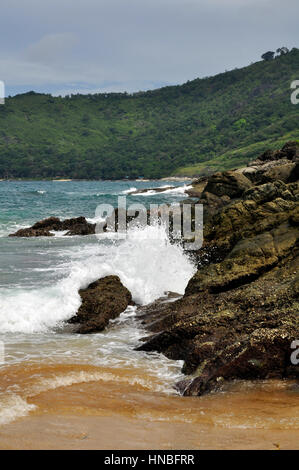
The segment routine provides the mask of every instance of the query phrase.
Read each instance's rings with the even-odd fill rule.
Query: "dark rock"
[[[82,303],[78,311],[77,315],[70,320],[70,323],[79,323],[78,333],[84,334],[88,333],[99,332],[105,329],[110,320],[117,318],[132,302],[132,298],[130,292],[122,284],[118,276],[108,276],[90,284],[86,289],[79,290],[79,292],[82,299]]]
[[[54,217],[50,217],[34,224],[32,227],[28,228],[22,229],[13,234],[9,235],[11,237],[28,237],[49,236],[53,236],[52,231],[68,231],[65,235],[89,235],[95,233],[95,224],[88,223],[84,217],[73,218],[62,221],[58,218]]]
[[[79,218],[68,219],[62,222],[61,226],[63,231],[68,229],[68,231],[65,236],[80,235],[90,235],[95,234],[95,227],[97,226],[86,221],[87,220],[83,217],[77,217]]]
[[[297,162],[292,170],[288,181],[290,182],[294,182],[299,180],[299,162]]]
[[[41,229],[57,231],[60,230],[61,224],[61,222],[59,218],[55,217],[51,217],[46,219],[45,219],[34,224],[32,227],[33,230],[37,230]]]
[[[268,150],[261,155],[258,159],[257,162],[266,162],[287,159],[285,160],[295,161],[299,156],[299,146],[297,142],[295,141],[290,141],[285,144],[280,150]],[[256,162],[256,161],[251,163],[253,166]]]
[[[24,228],[26,229],[21,229],[16,232],[17,233],[11,234],[10,233],[9,237],[22,237],[26,238],[33,237],[50,237],[55,235],[51,233],[46,229],[42,229]]]

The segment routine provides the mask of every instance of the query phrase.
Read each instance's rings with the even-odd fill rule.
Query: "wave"
[[[139,304],[145,305],[164,295],[167,290],[183,294],[189,280],[195,271],[195,267],[183,251],[182,247],[170,243],[167,234],[162,226],[148,226],[142,229],[133,229],[128,232],[127,239],[121,242],[100,243],[80,247],[76,246],[71,255],[71,260],[69,268],[69,275],[52,286],[32,290],[26,289],[0,289],[0,333],[33,333],[42,332],[60,327],[77,312],[81,302],[78,290],[87,287],[91,282],[108,275],[118,275],[125,286],[131,291],[134,301]]]
[[[151,196],[160,196],[166,194],[171,194],[180,196],[181,195],[187,193],[185,192],[193,186],[190,185],[182,185],[184,186],[179,186],[174,188],[168,189],[166,189],[163,191],[156,192],[154,189],[150,189],[144,193],[132,194],[134,196],[146,196],[144,197]],[[159,187],[159,189],[164,188],[169,188],[169,184],[165,186]]]
[[[174,368],[174,361],[169,360],[164,357],[161,361],[160,368],[156,364],[156,369],[145,371],[145,363],[141,364],[137,367],[124,366],[120,367],[110,367],[105,364],[99,367],[87,364],[63,364],[57,363],[49,364],[42,362],[37,363],[31,362],[21,363],[16,366],[7,367],[1,371],[0,380],[4,378],[4,384],[13,378],[14,384],[13,390],[8,386],[5,394],[1,394],[0,399],[0,426],[8,424],[21,417],[25,417],[30,413],[34,411],[38,411],[39,405],[34,403],[36,397],[43,393],[51,392],[51,391],[80,384],[87,384],[92,382],[101,383],[109,383],[123,385],[136,386],[145,390],[173,395],[177,394],[172,385],[174,381],[182,377],[177,364]]]
[[[136,187],[132,187],[128,189],[121,192],[121,194],[130,194],[136,191],[137,189]]]
[[[5,397],[0,404],[0,426],[5,425],[10,423],[14,421],[19,418],[27,416],[30,412],[37,408],[35,407],[37,406],[27,403],[27,401],[15,394]]]
[[[37,194],[42,195],[47,193],[47,191],[45,190],[39,190],[35,189],[37,190],[25,190],[24,189],[23,194],[28,195],[39,195]]]

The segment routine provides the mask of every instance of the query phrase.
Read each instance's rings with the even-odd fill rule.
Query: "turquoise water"
[[[139,203],[147,204],[178,200],[183,197],[182,189],[185,185],[181,183],[154,181],[149,182],[133,181],[74,181],[68,182],[36,181],[32,182],[28,181],[0,181],[0,237],[21,227],[27,226],[46,217],[55,216],[62,218],[77,217],[82,215],[88,218],[94,218],[96,208],[99,204],[106,203],[117,206],[117,197],[127,195],[128,203]],[[132,189],[154,188],[169,185],[178,187],[178,191],[169,192],[155,195],[141,195],[131,196],[126,192]]]

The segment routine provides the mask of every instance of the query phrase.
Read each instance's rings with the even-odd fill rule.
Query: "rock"
[[[86,221],[87,220],[83,217],[77,217],[79,218],[68,219],[62,222],[61,226],[63,231],[68,229],[68,231],[65,236],[80,235],[90,235],[95,234],[95,227],[97,226]]]
[[[213,360],[204,362],[197,378],[190,383],[178,385],[178,387],[184,388],[183,395],[187,396],[200,395],[212,390],[217,390],[226,378],[235,379],[266,379],[281,378],[285,376],[285,369],[292,370],[289,359],[290,353],[290,345],[295,338],[294,334],[280,328],[260,328],[255,330],[242,341],[238,341],[232,344],[217,354]],[[289,372],[289,378],[298,378],[299,376],[294,367],[293,374]]]
[[[186,190],[186,194],[190,197],[200,198],[207,184],[208,180],[208,178],[206,177],[201,177],[192,183],[192,188]]]
[[[26,229],[21,229],[16,232],[17,233],[11,234],[10,233],[9,237],[22,237],[26,238],[33,237],[50,237],[55,235],[51,233],[46,229],[42,229],[24,228]]]
[[[280,180],[284,182],[291,182],[297,179],[291,179],[291,175],[293,172],[299,157],[299,146],[297,142],[288,142],[279,150],[268,150],[262,154],[259,158],[249,163],[247,169],[244,169],[243,174],[249,178],[254,184],[262,184],[271,181]]]
[[[294,168],[296,165],[296,163],[285,163],[268,169],[264,172],[262,176],[261,181],[265,182],[270,181],[274,181],[279,180],[285,182],[289,182],[292,173]]]
[[[132,297],[128,289],[123,286],[118,276],[107,276],[91,284],[85,289],[80,290],[79,292],[82,299],[82,303],[78,311],[77,315],[70,320],[70,323],[78,324],[80,325],[77,332],[81,334],[99,332],[105,329],[110,320],[117,318],[132,302]]]
[[[53,236],[51,232],[56,231],[67,231],[66,235],[87,235],[95,233],[95,224],[88,223],[84,217],[73,218],[62,221],[58,218],[54,217],[50,217],[36,223],[31,227],[20,230],[13,234],[9,235],[11,237],[24,237]]]
[[[253,185],[247,177],[235,171],[228,171],[222,173],[218,172],[208,178],[208,181],[203,192],[202,197],[206,193],[210,193],[221,198],[223,196],[231,198],[235,198],[240,197],[245,190],[250,188]]]
[[[186,293],[193,293],[208,289],[212,292],[217,292],[226,290],[249,282],[275,266],[281,258],[286,257],[296,246],[299,240],[299,229],[294,227],[290,227],[287,222],[270,231],[267,231],[256,236],[240,240],[229,253],[221,263],[216,263],[198,271],[187,286]]]
[[[297,162],[292,170],[288,181],[290,182],[294,182],[299,180],[299,162]]]
[[[216,213],[226,205],[230,203],[232,199],[239,198],[245,190],[249,189],[252,185],[251,181],[241,173],[237,171],[218,172],[209,177],[203,177],[193,183],[192,188],[186,191],[189,196],[192,197],[199,198],[205,209],[205,221],[211,216]]]
[[[271,162],[279,160],[284,160],[295,161],[299,156],[299,146],[298,142],[294,141],[290,141],[285,144],[280,150],[268,150],[261,155],[257,160],[251,163],[251,165],[260,165],[260,162]]]
[[[60,219],[56,217],[52,217],[45,219],[34,224],[32,227],[33,230],[38,230],[40,229],[57,231],[60,229],[61,223]]]
[[[241,192],[228,190],[229,195],[223,194],[227,173],[223,177],[219,174],[213,176],[210,187],[214,193],[208,191],[210,178],[201,198],[207,204],[209,215],[204,225],[204,245],[196,254],[199,269],[190,281],[182,298],[167,305],[153,304],[148,312],[148,321],[144,317],[144,313],[139,317],[149,334],[138,349],[163,353],[169,358],[184,361],[183,372],[188,376],[176,386],[183,395],[198,395],[221,389],[226,380],[281,378],[299,379],[299,367],[292,364],[290,358],[292,353],[291,342],[298,339],[299,325],[299,183],[293,160],[297,158],[297,145],[291,144],[276,152],[262,156],[262,165],[274,156],[280,164],[273,167],[273,181],[253,183]],[[286,167],[279,169],[282,158],[292,165],[291,178],[284,173]]]

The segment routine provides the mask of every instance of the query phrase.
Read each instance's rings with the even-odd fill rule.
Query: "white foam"
[[[136,187],[132,187],[126,190],[122,191],[122,194],[130,194],[136,191],[137,189]]]
[[[195,271],[194,266],[184,253],[180,246],[171,244],[163,227],[159,226],[148,226],[141,230],[136,229],[129,231],[127,239],[121,242],[105,244],[101,243],[89,245],[82,247],[74,247],[72,260],[69,269],[69,275],[55,285],[32,290],[26,289],[0,289],[0,333],[33,333],[46,331],[59,326],[76,314],[81,302],[78,290],[87,287],[91,282],[108,275],[118,275],[123,283],[131,292],[135,302],[143,305],[152,302],[163,295],[167,290],[183,294],[189,280]]]
[[[30,412],[36,408],[36,406],[28,403],[18,395],[13,394],[3,398],[0,402],[0,426],[5,425],[21,417],[27,416]]]
[[[64,237],[68,232],[68,230],[64,230],[66,231],[50,231],[50,233],[54,235],[56,237]]]
[[[185,192],[193,186],[189,185],[186,185],[185,183],[185,185],[163,190],[162,192],[158,192],[153,189],[151,189],[143,193],[133,194],[131,195],[136,196],[146,196],[144,197],[151,196],[157,196],[165,194],[181,195],[187,193]],[[169,188],[169,184],[168,185],[157,188],[158,189],[165,188]]]
[[[95,382],[121,382],[133,385],[138,384],[147,389],[153,389],[157,391],[165,390],[162,384],[154,383],[154,378],[150,376],[146,379],[136,376],[117,375],[117,371],[113,372],[104,372],[106,371],[92,372],[80,371],[78,372],[71,372],[65,375],[59,375],[49,378],[44,378],[33,386],[30,392],[30,396],[56,389],[62,387],[66,387],[77,384]]]
[[[105,221],[107,219],[104,217],[97,216],[99,217],[90,218],[86,218],[87,222],[93,224],[95,224],[100,223]]]

